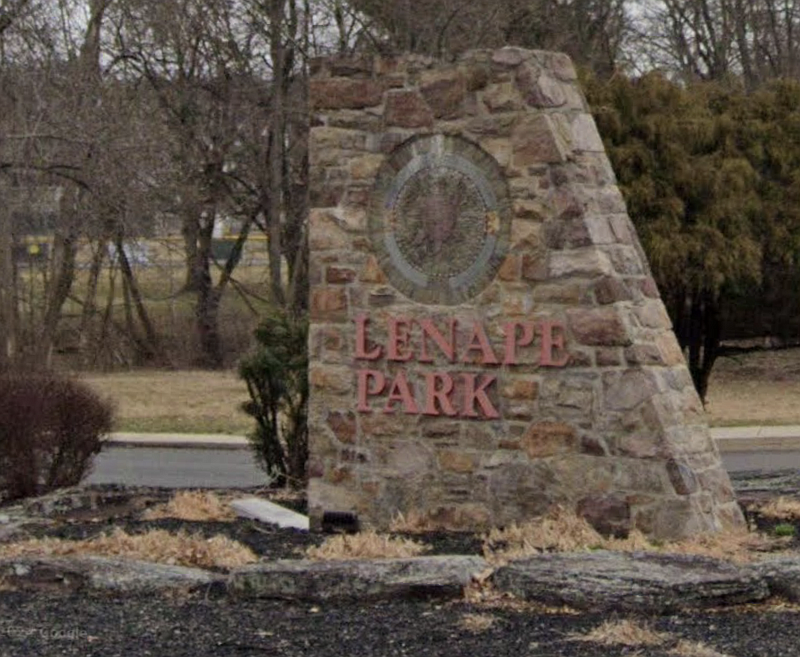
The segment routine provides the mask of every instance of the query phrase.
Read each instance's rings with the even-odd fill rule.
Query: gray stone
[[[236,570],[229,576],[228,589],[232,594],[247,597],[321,601],[345,599],[374,600],[425,596],[438,597],[453,597],[461,594],[464,586],[489,567],[481,557],[465,556],[435,556],[401,559],[383,559],[328,561],[284,560],[247,566]]]
[[[123,592],[152,592],[169,589],[189,590],[222,583],[224,578],[201,569],[116,558],[88,556],[84,557],[23,557],[0,560],[0,575],[8,586],[20,589],[36,589],[97,590]]]
[[[781,597],[790,602],[800,602],[800,557],[782,557],[748,565],[744,568],[748,571],[763,579],[768,587],[771,595]]]
[[[0,525],[6,525],[10,523],[11,519],[9,515],[5,514],[0,514]]]
[[[717,559],[697,556],[638,552],[632,553],[599,551],[588,553],[545,554],[512,563],[499,569],[492,577],[494,584],[501,590],[528,600],[554,605],[565,605],[578,609],[596,611],[624,610],[651,613],[666,613],[677,609],[704,608],[761,601],[769,597],[770,591],[760,572],[739,567]]]

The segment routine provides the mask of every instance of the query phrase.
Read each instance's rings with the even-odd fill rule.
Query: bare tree
[[[746,88],[753,89],[765,81],[777,78],[797,78],[800,73],[800,2],[796,0],[653,0],[644,5],[641,24],[641,34],[644,42],[639,51],[651,66],[656,66],[690,80],[742,80]]]

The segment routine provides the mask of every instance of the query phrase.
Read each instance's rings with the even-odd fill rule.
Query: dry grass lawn
[[[757,352],[719,359],[712,373],[706,407],[711,425],[730,426],[754,424],[775,425],[800,424],[800,405],[796,402],[800,396],[800,348],[773,351]]]
[[[81,374],[80,378],[103,396],[111,399],[118,409],[118,431],[147,432],[207,433],[245,434],[253,429],[253,422],[239,407],[248,399],[247,388],[234,371],[183,371],[137,370],[131,372]]]
[[[103,395],[112,399],[118,405],[119,431],[213,433],[244,434],[252,430],[253,422],[239,407],[248,397],[246,388],[235,372],[135,370],[129,372],[81,374],[81,378]],[[711,379],[707,403],[708,420],[714,425],[776,424],[800,424],[800,349],[788,349],[778,351],[753,353],[719,360]],[[406,517],[405,524],[411,529],[415,519]]]

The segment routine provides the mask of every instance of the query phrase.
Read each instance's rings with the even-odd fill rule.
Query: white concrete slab
[[[251,497],[237,500],[230,503],[231,507],[239,516],[256,519],[262,522],[275,524],[283,528],[292,528],[309,531],[309,517],[260,498]]]

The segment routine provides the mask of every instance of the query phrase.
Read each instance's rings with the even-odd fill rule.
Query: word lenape
[[[502,325],[503,345],[499,350],[493,346],[484,324],[479,320],[460,328],[457,319],[450,318],[444,331],[430,318],[413,319],[390,317],[386,320],[384,344],[375,344],[370,338],[368,316],[362,315],[356,319],[355,359],[407,364],[401,369],[394,368],[392,374],[373,369],[358,369],[357,374],[357,411],[364,413],[373,412],[371,397],[385,399],[381,412],[392,413],[399,409],[405,414],[494,419],[501,417],[492,398],[492,391],[498,375],[488,373],[433,370],[426,366],[440,364],[461,364],[484,368],[536,364],[542,367],[564,367],[570,358],[564,349],[564,328],[561,323],[549,320],[534,322],[509,322]]]

